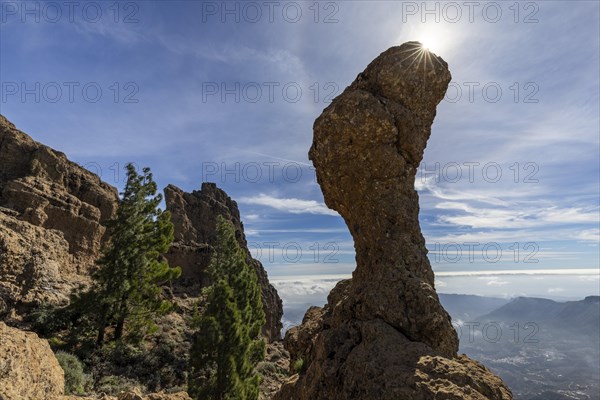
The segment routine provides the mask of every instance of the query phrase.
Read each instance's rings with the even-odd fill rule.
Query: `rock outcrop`
[[[415,174],[430,135],[437,105],[443,98],[451,77],[445,60],[423,49],[416,41],[391,48],[377,57],[353,83],[325,109],[314,125],[314,140],[309,155],[314,164],[326,204],[343,217],[354,239],[357,265],[351,280],[342,281],[331,291],[324,309],[311,308],[301,326],[289,330],[285,343],[293,360],[303,358],[305,371],[291,379],[275,397],[280,400],[423,399],[512,399],[511,394],[501,380],[480,364],[457,354],[458,339],[450,318],[440,303],[434,287],[434,278],[418,219],[418,195],[414,188]]]
[[[163,392],[144,395],[138,390],[133,390],[131,391],[123,392],[116,397],[114,396],[103,395],[91,397],[71,396],[63,396],[56,400],[191,400],[191,397],[185,392],[180,392],[167,394]]]
[[[261,377],[258,400],[270,400],[280,389],[289,376],[290,365],[289,364],[289,353],[285,349],[282,341],[275,341],[266,345],[265,359],[259,363],[257,369]]]
[[[11,328],[0,322],[0,400],[53,400],[64,393],[64,373],[47,341],[39,338],[36,334]]]
[[[279,339],[282,327],[281,320],[283,313],[282,302],[275,288],[269,283],[267,274],[261,263],[252,257],[248,249],[243,226],[237,204],[222,190],[213,183],[203,183],[200,191],[195,191],[187,193],[172,185],[165,188],[166,209],[171,212],[173,222],[175,226],[175,240],[167,256],[171,264],[180,266],[182,270],[182,276],[178,283],[176,290],[190,291],[192,294],[197,293],[199,288],[210,283],[206,274],[206,268],[210,262],[211,249],[216,239],[216,218],[220,215],[234,224],[237,240],[246,253],[247,262],[256,270],[262,291],[262,297],[266,318],[266,323],[263,328],[263,333],[270,341]]]
[[[138,390],[134,390],[126,392],[119,395],[116,400],[192,400],[186,392],[180,392],[171,394],[161,393],[156,393],[145,396]]]
[[[23,314],[30,306],[45,302],[58,304],[66,302],[72,289],[89,281],[89,269],[99,255],[105,231],[103,223],[114,215],[117,204],[117,192],[115,188],[101,181],[99,177],[67,159],[64,154],[34,141],[5,118],[0,115],[0,319],[16,311]]]
[[[67,159],[65,155],[33,140],[0,114],[0,319],[15,321],[41,303],[66,304],[73,289],[90,282],[90,269],[99,256],[105,236],[104,223],[115,215],[118,199],[117,189],[102,181],[99,177]],[[270,284],[265,270],[259,261],[252,259],[248,250],[237,205],[227,194],[212,184],[204,184],[202,190],[188,194],[173,186],[165,188],[166,201],[175,227],[175,241],[168,255],[170,263],[183,267],[183,276],[176,286],[194,294],[209,283],[204,271],[210,260],[210,249],[215,237],[215,223],[217,215],[222,215],[234,223],[240,243],[247,253],[249,262],[257,272],[262,289],[267,322],[264,328],[265,335],[272,340],[279,338],[281,329],[282,304],[277,292]]]

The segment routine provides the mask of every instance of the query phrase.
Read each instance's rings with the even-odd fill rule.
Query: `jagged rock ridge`
[[[78,287],[90,283],[90,270],[99,256],[102,245],[106,239],[104,223],[115,215],[118,199],[117,190],[89,171],[68,160],[65,155],[33,140],[0,114],[0,319],[17,326],[22,316],[41,303],[66,304],[72,291]],[[248,260],[257,272],[261,286],[267,319],[263,332],[271,340],[279,338],[281,329],[282,303],[276,291],[270,284],[266,272],[260,263],[252,259],[248,251],[237,204],[213,184],[204,184],[202,190],[188,194],[170,185],[165,190],[167,207],[172,213],[176,238],[168,257],[171,264],[183,266],[183,278],[174,286],[187,289],[204,287],[208,284],[204,272],[210,256],[210,245],[214,243],[216,215],[222,215],[234,223],[240,243],[248,255]]]
[[[301,326],[291,329],[286,336],[285,344],[293,359],[304,359],[304,371],[285,385],[276,398],[280,400],[361,399],[395,400],[400,399],[511,399],[511,393],[501,380],[480,364],[457,354],[458,339],[449,316],[440,303],[434,287],[434,278],[418,219],[418,195],[414,188],[415,174],[430,135],[437,105],[443,98],[451,77],[445,61],[423,49],[419,43],[409,42],[397,47],[393,47],[378,56],[353,83],[325,109],[314,125],[314,139],[309,155],[314,164],[326,204],[342,215],[354,239],[357,265],[351,280],[342,281],[333,289],[324,308],[310,308]]]
[[[175,240],[167,256],[172,265],[182,266],[182,276],[179,282],[179,289],[193,293],[200,287],[210,284],[206,271],[211,255],[210,250],[216,239],[216,218],[220,215],[232,222],[235,228],[236,238],[246,254],[247,261],[255,270],[258,276],[262,291],[262,299],[266,317],[266,323],[263,327],[263,334],[270,340],[279,339],[282,327],[281,320],[283,313],[282,302],[275,288],[269,283],[267,274],[261,263],[252,257],[248,249],[243,226],[237,204],[222,190],[213,183],[203,183],[200,191],[195,191],[187,193],[172,185],[165,188],[166,209],[171,212],[173,222],[175,226]]]

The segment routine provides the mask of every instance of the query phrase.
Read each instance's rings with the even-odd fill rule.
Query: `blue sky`
[[[309,282],[350,273],[354,267],[353,242],[340,216],[325,207],[308,156],[314,119],[381,51],[409,40],[421,40],[448,62],[454,80],[441,104],[415,185],[421,196],[421,222],[440,291],[503,295],[515,294],[581,296],[598,293],[597,271],[584,280],[572,273],[570,284],[544,286],[539,279],[518,283],[525,275],[501,271],[599,269],[599,129],[600,9],[597,1],[485,2],[470,7],[460,2],[339,1],[306,2],[82,1],[72,8],[61,2],[2,2],[0,6],[0,112],[37,140],[62,151],[115,186],[122,186],[126,161],[151,167],[161,187],[171,183],[191,192],[205,180],[216,182],[238,201],[253,253],[264,262],[272,278],[299,277]]]

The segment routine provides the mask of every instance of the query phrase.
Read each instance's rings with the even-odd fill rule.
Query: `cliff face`
[[[0,318],[14,311],[26,311],[28,307],[44,301],[58,304],[66,302],[72,289],[89,281],[88,272],[99,254],[105,230],[102,223],[113,216],[117,205],[117,190],[101,181],[99,177],[69,161],[64,154],[34,141],[2,116],[0,116]]]
[[[449,316],[440,303],[434,287],[434,278],[418,219],[418,195],[414,188],[415,174],[430,134],[438,103],[442,100],[451,77],[445,61],[426,51],[414,41],[389,49],[374,60],[341,95],[337,97],[315,122],[313,143],[309,155],[314,164],[326,204],[342,215],[354,239],[357,265],[351,280],[342,281],[332,291],[324,308],[311,308],[305,317],[302,325],[289,331],[285,344],[294,359],[303,358],[306,370],[286,384],[276,398],[281,400],[350,399],[511,399],[511,394],[501,380],[480,364],[457,354],[458,340]]]
[[[182,276],[176,289],[190,292],[192,294],[197,293],[198,289],[210,283],[205,271],[210,262],[211,252],[211,246],[215,244],[216,238],[216,220],[219,215],[232,222],[235,228],[236,238],[246,254],[247,263],[254,268],[257,274],[262,291],[262,299],[266,317],[266,323],[263,328],[263,333],[270,341],[279,339],[282,327],[281,320],[283,313],[282,302],[273,286],[269,283],[267,273],[260,262],[252,258],[248,249],[243,227],[237,205],[225,192],[211,183],[203,183],[201,190],[186,193],[171,184],[165,190],[166,209],[172,213],[172,220],[175,226],[175,240],[167,256],[171,264],[180,266],[182,270]]]
[[[99,256],[105,236],[104,223],[115,214],[118,200],[117,190],[104,182],[96,175],[68,160],[64,154],[36,142],[0,115],[0,320],[18,319],[39,303],[66,304],[73,289],[90,282],[90,269]],[[279,338],[281,329],[282,303],[276,291],[270,284],[262,264],[249,255],[237,204],[213,184],[204,184],[201,191],[186,193],[173,186],[165,188],[165,199],[175,227],[175,241],[167,257],[172,264],[183,267],[183,277],[175,284],[186,294],[198,294],[198,289],[209,284],[204,272],[210,260],[210,245],[214,243],[216,217],[221,214],[234,223],[241,246],[246,250],[248,261],[257,271],[262,290],[267,322],[263,330],[270,340]]]

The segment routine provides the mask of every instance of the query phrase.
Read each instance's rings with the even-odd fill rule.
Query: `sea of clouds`
[[[549,298],[557,301],[580,300],[587,296],[593,295],[600,296],[600,271],[592,269],[582,269],[580,270],[530,270],[496,271],[438,272],[436,276],[436,287],[439,293],[471,294],[492,297],[511,298],[520,296]],[[284,308],[283,325],[284,332],[291,327],[300,324],[307,309],[311,306],[323,306],[327,301],[327,296],[336,283],[352,276],[347,275],[338,275],[290,276],[272,277],[270,280],[282,299]]]

